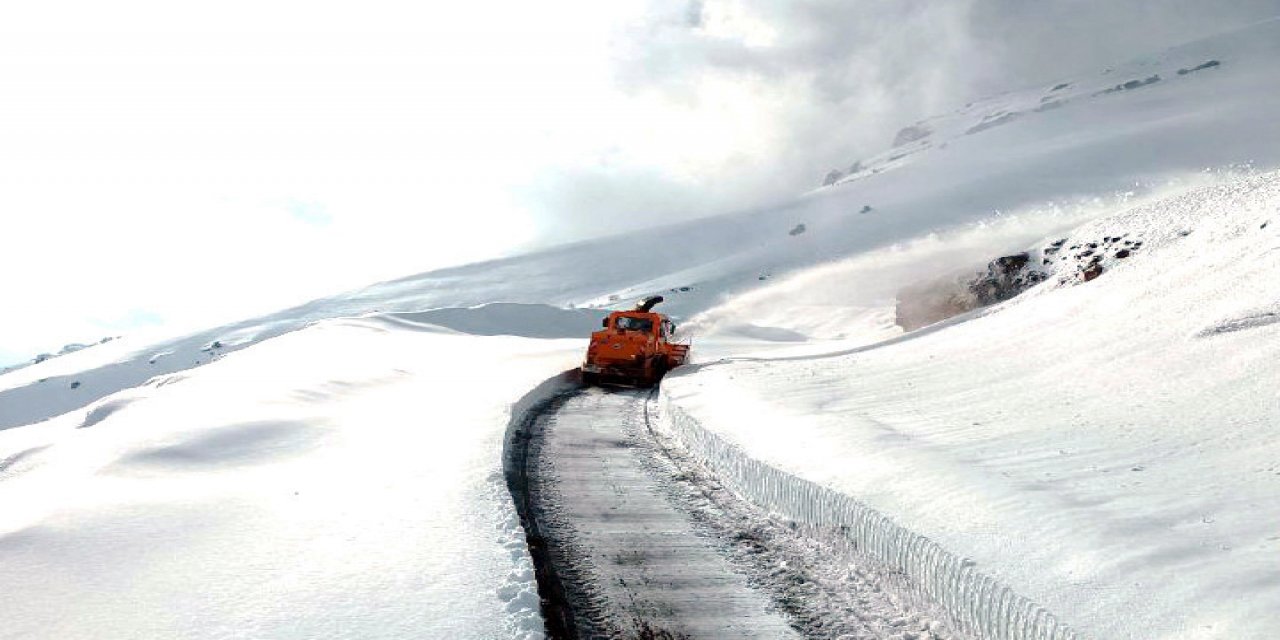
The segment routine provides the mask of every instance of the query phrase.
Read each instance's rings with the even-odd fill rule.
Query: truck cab
[[[631,386],[651,386],[657,383],[668,370],[685,363],[690,345],[674,342],[675,325],[665,315],[651,311],[652,306],[663,300],[659,295],[641,301],[635,310],[612,312],[602,320],[603,329],[592,333],[582,368],[583,379],[586,384],[615,384]]]

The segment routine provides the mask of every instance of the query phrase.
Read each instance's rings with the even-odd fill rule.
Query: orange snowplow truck
[[[667,371],[686,362],[690,345],[671,342],[676,326],[664,315],[651,311],[653,306],[663,301],[661,295],[642,299],[632,311],[614,311],[602,321],[604,329],[593,333],[582,368],[583,381],[588,385],[611,384],[634,386],[651,386],[657,383]]]

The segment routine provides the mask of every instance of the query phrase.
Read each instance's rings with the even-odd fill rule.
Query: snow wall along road
[[[1082,637],[1044,608],[974,569],[973,561],[955,555],[929,539],[900,526],[855,499],[755,460],[697,422],[663,391],[660,396],[660,427],[683,443],[692,454],[715,473],[724,484],[743,497],[809,531],[812,535],[830,538],[836,544],[846,547],[852,556],[878,566],[906,598],[919,598],[939,605],[948,616],[951,628],[970,637],[1006,640],[1075,640]]]

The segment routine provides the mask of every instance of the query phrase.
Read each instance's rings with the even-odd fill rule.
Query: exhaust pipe
[[[664,301],[663,295],[656,295],[641,299],[637,304],[635,310],[641,312],[648,312],[656,305]]]

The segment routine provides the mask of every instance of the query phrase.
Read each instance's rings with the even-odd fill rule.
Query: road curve
[[[707,640],[765,638],[950,640],[959,637],[892,587],[894,581],[829,539],[779,520],[733,494],[667,434],[653,428],[655,405],[650,391],[564,388],[514,416],[505,454],[508,483],[525,528],[538,579],[548,634],[553,639]]]
[[[531,508],[572,612],[577,638],[691,638],[703,639],[798,638],[786,615],[773,606],[768,593],[755,590],[718,548],[717,541],[698,529],[670,494],[652,464],[643,421],[648,392],[588,389],[560,400],[554,410],[540,415],[530,433],[528,483]]]

